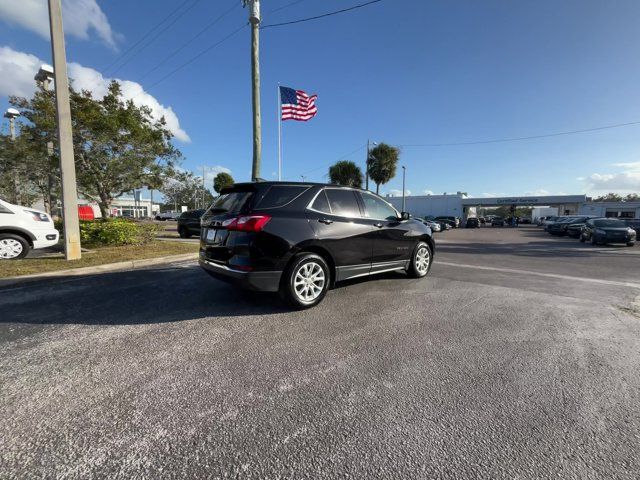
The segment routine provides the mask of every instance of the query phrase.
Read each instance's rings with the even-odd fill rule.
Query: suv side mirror
[[[405,221],[410,219],[411,218],[411,214],[408,212],[402,212],[401,215],[401,220]]]

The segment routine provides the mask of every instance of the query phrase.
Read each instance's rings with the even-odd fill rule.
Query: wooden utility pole
[[[77,191],[73,144],[69,90],[61,8],[61,0],[48,0],[51,37],[52,54],[54,66],[55,90],[61,175],[62,179],[63,217],[66,260],[75,260],[81,258],[81,252],[78,209],[77,204]]]
[[[252,72],[252,98],[253,120],[253,152],[252,175],[252,181],[256,181],[260,176],[261,160],[261,121],[260,98],[260,77],[259,54],[259,27],[261,19],[260,16],[260,0],[243,0],[245,6],[249,5],[249,21],[251,25],[251,36],[252,44],[251,48]]]

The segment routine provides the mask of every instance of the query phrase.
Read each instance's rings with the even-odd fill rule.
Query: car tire
[[[192,237],[187,228],[181,227],[178,230],[178,231],[180,238],[186,239]]]
[[[598,245],[598,241],[597,243],[595,235],[591,235],[591,244],[595,246]]]
[[[579,240],[581,243],[585,243],[586,240],[583,234],[581,234],[579,238]]]
[[[325,296],[328,290],[331,278],[331,273],[326,261],[321,256],[311,253],[305,253],[295,257],[283,274],[279,291],[281,298],[290,306],[297,309],[305,309],[313,307],[320,303]]]
[[[31,248],[28,241],[24,237],[17,235],[8,233],[0,234],[0,260],[15,260],[23,258],[28,254]]]
[[[627,245],[629,247],[633,247],[635,244],[635,242],[628,242]]]
[[[429,273],[432,263],[433,257],[432,250],[426,242],[420,241],[416,246],[412,254],[407,272],[411,278],[423,278]]]

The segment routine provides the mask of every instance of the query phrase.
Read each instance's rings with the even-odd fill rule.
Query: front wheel
[[[432,262],[432,252],[428,244],[421,241],[417,245],[411,258],[409,267],[407,272],[411,278],[421,278],[426,276],[430,270]]]
[[[282,299],[291,306],[298,309],[304,309],[313,307],[322,301],[325,296],[329,286],[330,280],[330,270],[325,260],[318,255],[309,253],[298,256],[285,271],[281,283],[279,292]]]
[[[7,234],[0,234],[0,260],[15,260],[23,258],[27,255],[30,249],[30,246],[26,239],[18,235],[5,233]]]
[[[586,240],[584,234],[581,234],[579,239],[581,243],[584,243]]]
[[[182,227],[178,229],[178,231],[180,238],[184,238],[184,239],[192,237],[187,228],[183,227]]]
[[[635,242],[628,242],[627,245],[629,247],[633,247],[635,244]]]

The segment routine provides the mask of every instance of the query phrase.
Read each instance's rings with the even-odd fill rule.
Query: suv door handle
[[[378,228],[382,228],[383,226],[383,224],[379,222],[377,223],[375,223],[374,226]]]
[[[333,223],[333,220],[322,218],[318,220],[318,222],[323,223],[327,225],[329,225]]]

